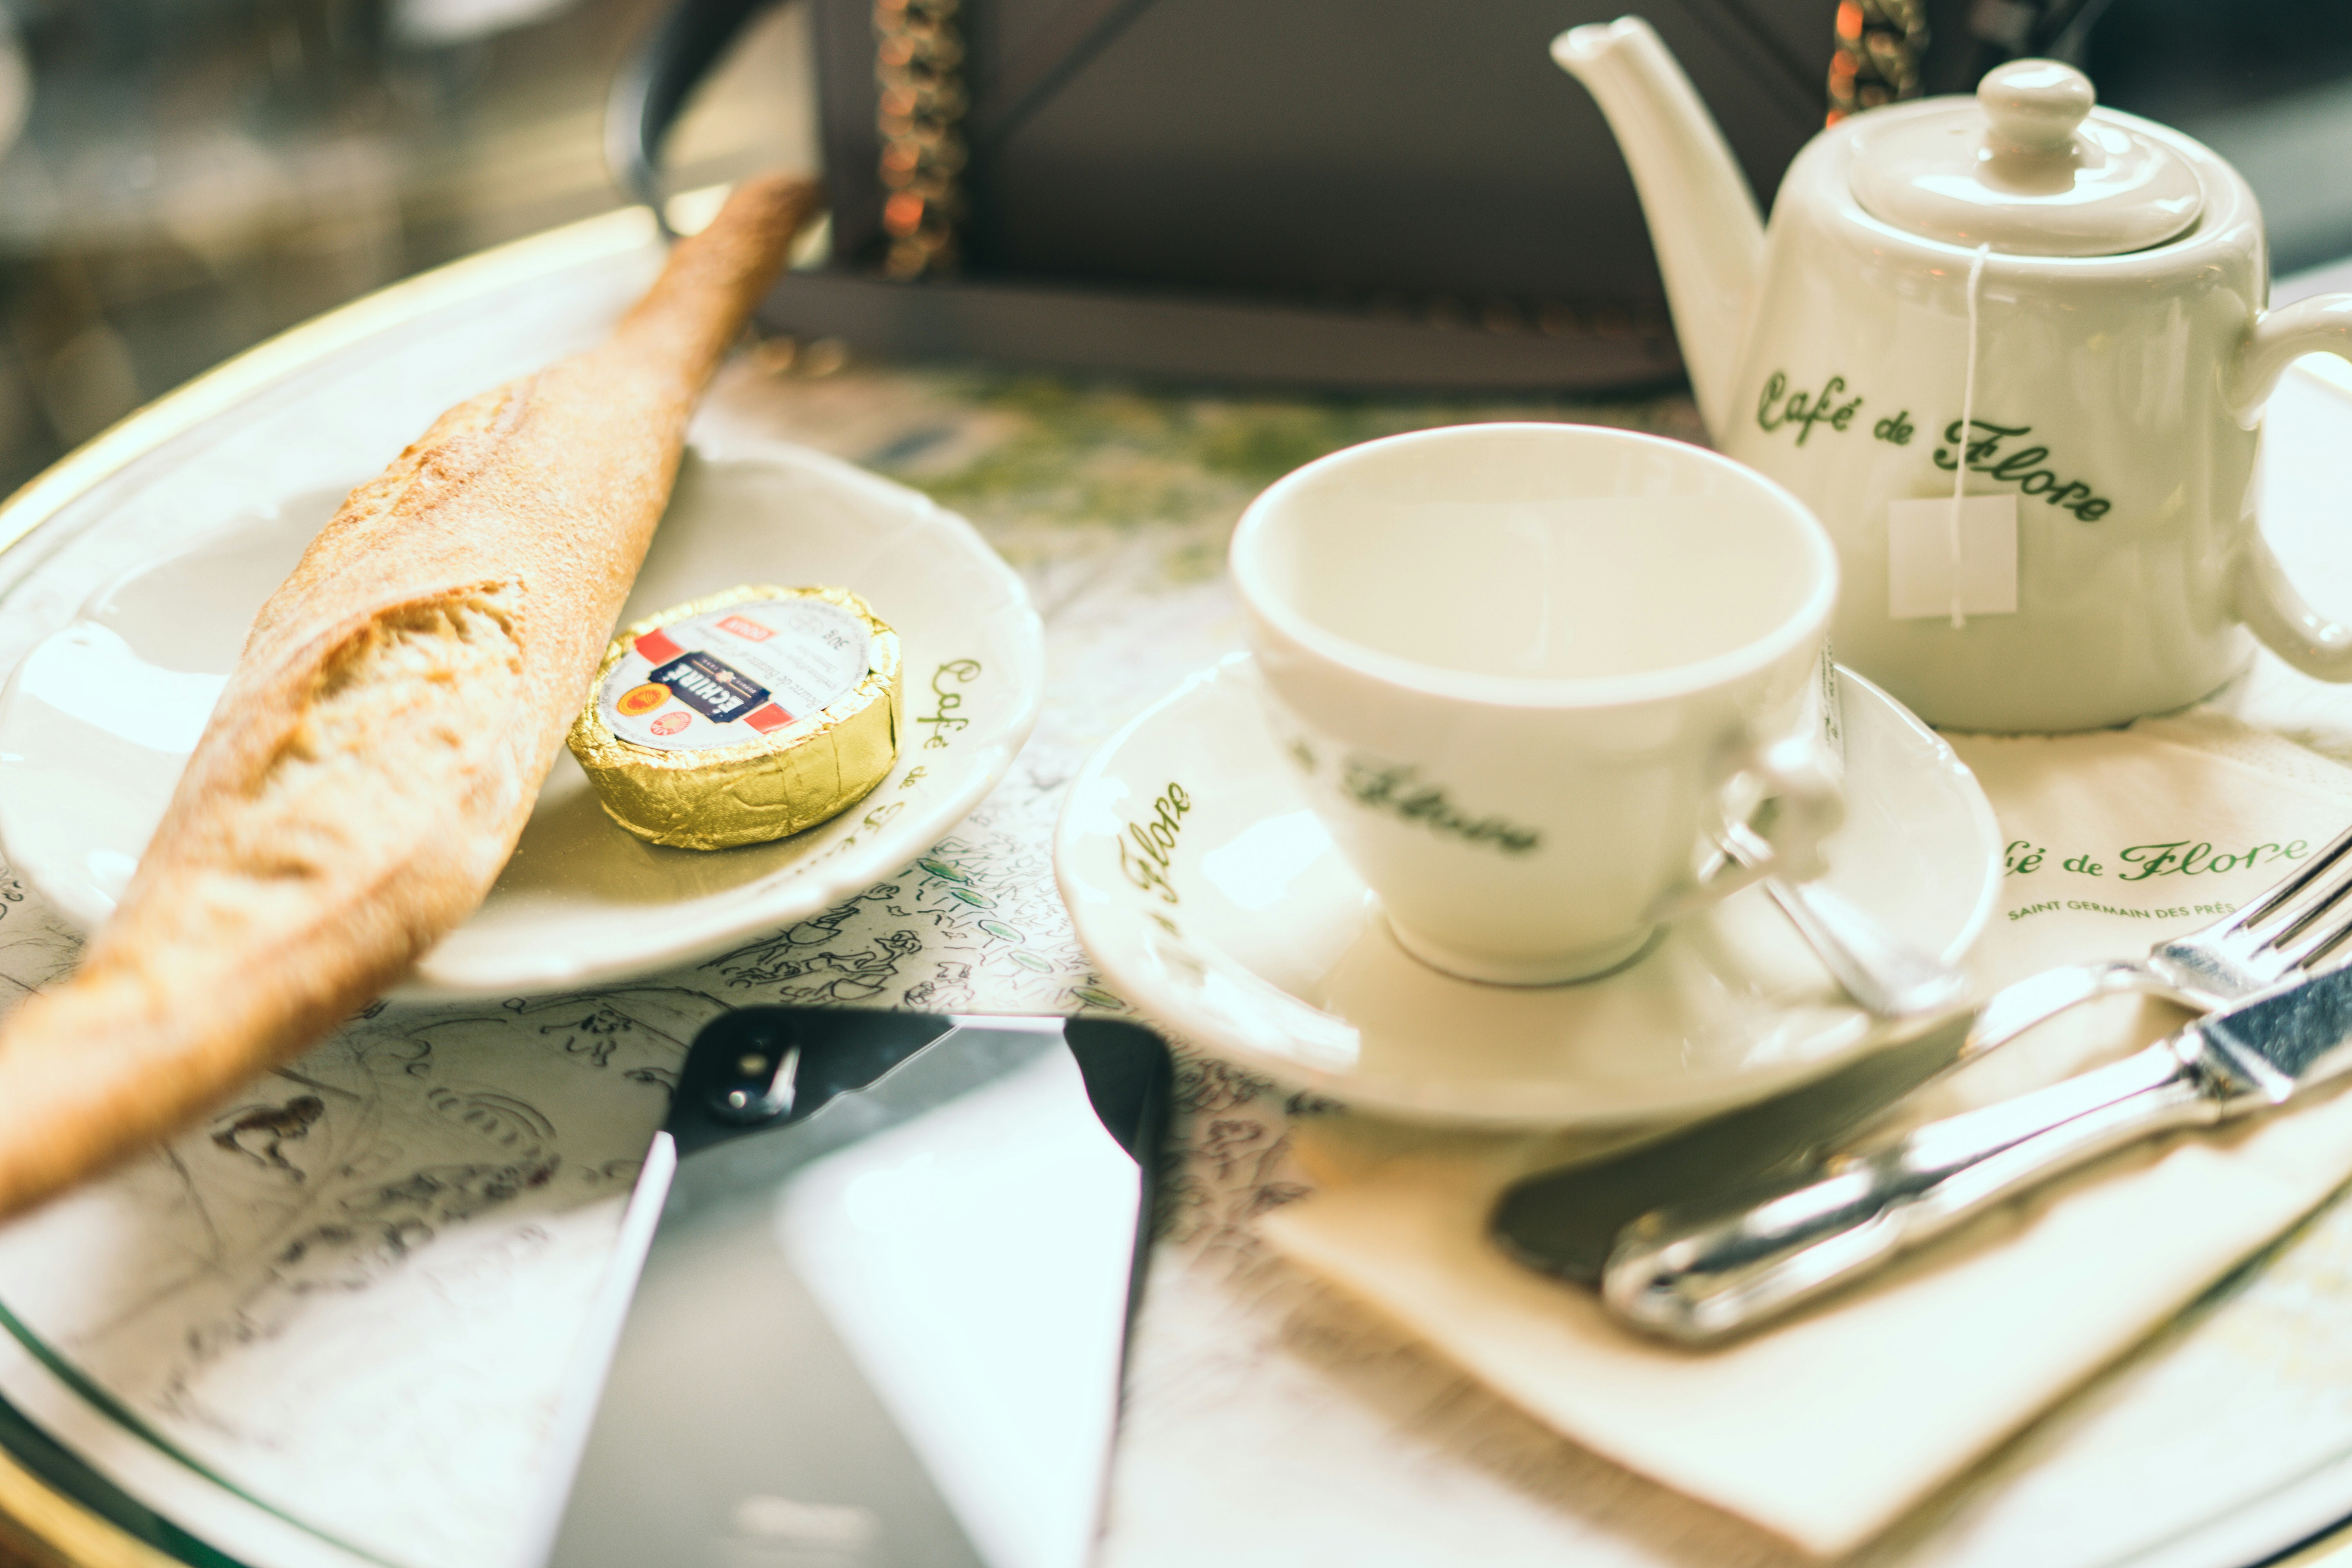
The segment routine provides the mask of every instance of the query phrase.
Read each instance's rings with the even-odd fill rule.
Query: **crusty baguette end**
[[[356,489],[258,614],[237,667],[118,910],[68,981],[29,1000],[0,1027],[0,1215],[16,1211],[193,1121],[256,1073],[298,1054],[391,984],[478,905],[509,857],[591,678],[670,491],[694,401],[781,267],[789,240],[818,205],[813,184],[772,177],[740,185],[709,228],[677,246],[657,281],[603,346],[453,407],[378,478]]]

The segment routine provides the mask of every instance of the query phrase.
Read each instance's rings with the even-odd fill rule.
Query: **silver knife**
[[[2279,1106],[2352,1071],[2352,970],[2338,969],[2208,1016],[2123,1060],[2010,1100],[1925,1125],[1885,1149],[1833,1161],[1818,1179],[1743,1193],[1704,1205],[1653,1212],[1628,1227],[1602,1271],[1601,1298],[1615,1317],[1646,1332],[1688,1344],[1707,1343],[1741,1331],[1858,1277],[2017,1192],[2130,1142],[2180,1129],[2201,1128]]]
[[[1822,1156],[1883,1115],[1890,1106],[1965,1058],[1978,1015],[1959,1006],[1943,1014],[1901,1020],[1893,1037],[1852,1062],[1794,1089],[1680,1129],[1623,1152],[1527,1177],[1504,1191],[1490,1219],[1492,1236],[1505,1252],[1528,1267],[1581,1286],[1598,1287],[1611,1252],[1627,1226],[1652,1210],[1691,1204],[1818,1170]]]
[[[1170,1072],[1165,1046],[1139,1026],[1112,1021],[932,1016],[870,1011],[751,1008],[724,1016],[698,1035],[627,1205],[617,1246],[551,1435],[550,1480],[534,1510],[526,1561],[566,1568],[637,1568],[658,1562],[874,1568],[1078,1568],[1090,1557],[1118,1402],[1126,1330],[1139,1294]]]

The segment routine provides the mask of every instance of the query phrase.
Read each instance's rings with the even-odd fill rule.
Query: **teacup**
[[[1833,763],[1822,746],[1819,672],[1839,576],[1825,530],[1787,489],[1701,447],[1617,429],[1518,422],[1442,428],[1376,440],[1327,456],[1276,482],[1247,509],[1231,543],[1231,569],[1268,694],[1270,722],[1339,848],[1380,900],[1401,945],[1433,967],[1478,981],[1539,985],[1599,975],[1633,958],[1663,921],[1771,874],[1815,875],[1821,839],[1843,816]],[[1700,880],[1712,849],[1762,796],[1777,797],[1750,864]]]

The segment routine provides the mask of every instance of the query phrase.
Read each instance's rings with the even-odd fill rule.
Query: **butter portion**
[[[599,668],[591,699],[572,728],[568,742],[612,819],[639,838],[671,847],[712,850],[766,841],[804,830],[838,814],[878,784],[895,763],[901,716],[901,666],[898,636],[857,595],[845,589],[746,585],[691,601],[622,628]]]

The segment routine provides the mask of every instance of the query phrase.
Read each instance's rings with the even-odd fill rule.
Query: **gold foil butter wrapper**
[[[623,628],[600,665],[589,701],[569,733],[570,749],[596,788],[606,814],[628,832],[656,844],[696,849],[727,848],[784,837],[831,818],[872,791],[894,766],[901,716],[901,665],[898,637],[857,595],[842,588],[747,585],[693,600]]]

